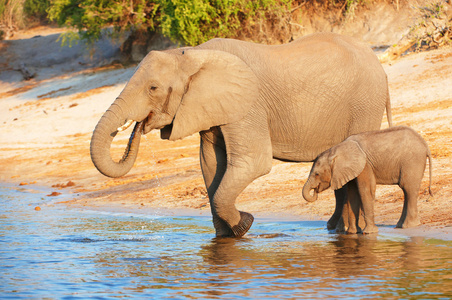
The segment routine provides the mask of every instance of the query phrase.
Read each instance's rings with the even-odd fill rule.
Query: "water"
[[[42,206],[42,211],[35,211],[35,206],[45,201],[40,194],[0,186],[0,298],[53,299],[101,298],[203,299],[258,299],[267,298],[278,299],[353,298],[357,299],[382,297],[419,299],[450,298],[452,294],[452,243],[447,241],[382,234],[372,236],[331,234],[326,231],[324,222],[306,221],[277,222],[273,220],[256,220],[247,239],[215,239],[210,217],[169,217],[153,215],[106,213],[68,209],[61,205]]]

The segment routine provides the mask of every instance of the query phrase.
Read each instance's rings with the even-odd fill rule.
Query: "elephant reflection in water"
[[[429,263],[432,253],[425,253],[425,239],[416,237],[403,240],[382,240],[377,235],[340,234],[335,237],[333,241],[322,241],[318,242],[297,240],[291,237],[281,239],[277,237],[274,242],[270,241],[263,246],[259,238],[240,239],[215,239],[200,250],[199,255],[203,257],[206,274],[212,274],[212,279],[206,281],[210,286],[205,293],[216,295],[230,294],[231,290],[255,294],[256,284],[266,277],[266,284],[259,287],[261,291],[265,289],[269,292],[293,292],[292,297],[306,297],[305,291],[323,291],[327,290],[338,291],[338,281],[353,280],[372,277],[380,281],[369,286],[375,286],[375,290],[385,289],[389,286],[399,285],[401,292],[409,285],[407,273],[425,270],[430,267]],[[449,249],[443,249],[443,255]],[[243,287],[246,282],[248,287]]]
[[[117,177],[124,175],[132,168],[137,155],[141,135],[158,129],[162,139],[177,140],[200,132],[200,156],[201,168],[210,203],[214,226],[218,237],[241,237],[250,229],[254,218],[250,213],[238,211],[235,206],[236,197],[255,179],[270,172],[273,158],[286,161],[303,162],[313,161],[318,154],[355,133],[379,129],[385,109],[391,125],[391,114],[387,78],[381,65],[371,48],[351,38],[331,33],[320,33],[303,37],[285,45],[268,46],[230,39],[214,39],[195,47],[187,47],[165,51],[152,51],[145,57],[124,89],[98,122],[91,139],[91,158],[97,169],[106,176]],[[119,162],[113,161],[110,154],[110,149],[114,136],[137,121],[123,157]],[[345,196],[339,190],[336,194],[336,209],[328,224],[330,228],[335,227],[341,215]]]
[[[406,298],[408,287],[428,292],[449,293],[449,285],[436,283],[448,283],[450,276],[448,265],[450,258],[450,247],[438,246],[433,240],[420,237],[412,238],[390,237],[386,239],[375,235],[366,236],[354,234],[329,236],[321,239],[299,235],[276,236],[267,238],[250,236],[241,239],[219,238],[201,241],[192,251],[184,248],[183,241],[176,248],[166,245],[165,252],[160,248],[153,248],[155,240],[132,240],[134,247],[141,250],[132,254],[128,251],[119,251],[113,247],[101,247],[99,252],[93,257],[92,274],[99,274],[106,278],[129,284],[124,288],[127,292],[145,296],[152,295],[156,289],[168,289],[175,298],[194,298],[198,295],[217,296],[235,295],[257,298],[257,292],[271,292],[273,296],[282,293],[289,294],[293,298],[305,299],[309,293],[332,291],[339,295],[344,283],[350,283],[346,289],[350,293],[350,286],[359,288],[363,286],[374,291],[391,289],[395,293],[400,292]],[[168,240],[161,240],[164,245]]]
[[[390,240],[384,241],[379,241],[378,236],[374,235],[365,236],[354,234],[341,234],[330,244],[334,245],[333,256],[330,262],[334,266],[339,279],[347,276],[366,275],[373,274],[379,277],[399,277],[408,270],[422,270],[426,265],[424,262],[426,257],[422,254],[424,238],[420,237],[416,237],[408,238],[404,241],[394,241]]]

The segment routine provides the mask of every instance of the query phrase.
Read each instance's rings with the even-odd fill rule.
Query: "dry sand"
[[[190,214],[210,214],[210,209],[199,165],[199,138],[197,134],[176,142],[160,140],[158,132],[152,132],[142,139],[139,155],[134,167],[126,176],[115,179],[104,177],[94,167],[90,159],[89,146],[92,131],[100,117],[119,93],[135,69],[117,66],[80,68],[76,65],[69,72],[64,62],[50,66],[55,77],[48,76],[49,72],[38,73],[36,78],[25,82],[12,65],[21,57],[14,54],[14,47],[5,42],[0,42],[0,55],[8,60],[0,61],[0,133],[0,181],[14,186],[39,187],[49,187],[49,191],[42,204],[51,202],[72,207],[95,209],[110,209],[148,213],[158,211],[178,213],[185,209],[190,209]],[[452,239],[452,48],[447,48],[421,53],[411,54],[384,66],[389,79],[394,125],[409,125],[419,132],[429,144],[433,157],[433,198],[428,197],[428,167],[421,187],[418,205],[422,226],[407,231],[393,229],[401,213],[404,195],[398,186],[377,186],[376,222],[384,232],[392,231],[398,234],[417,235]],[[334,210],[333,191],[327,191],[319,195],[319,201],[309,204],[301,197],[301,189],[310,169],[311,163],[288,163],[275,160],[271,173],[256,180],[237,198],[237,207],[261,217],[267,217],[327,220]],[[115,155],[120,155],[128,137],[127,131],[114,141]],[[385,118],[382,123],[382,129],[388,126]],[[24,36],[23,41],[32,39]]]

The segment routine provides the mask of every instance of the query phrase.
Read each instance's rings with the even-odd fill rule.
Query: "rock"
[[[61,195],[61,193],[57,192],[52,192],[52,193],[48,195],[46,195],[50,197],[57,196]]]
[[[27,68],[23,62],[19,64],[19,71],[22,73],[24,80],[28,81],[36,76],[36,72],[31,69]]]

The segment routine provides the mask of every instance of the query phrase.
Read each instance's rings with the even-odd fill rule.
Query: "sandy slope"
[[[49,77],[46,72],[30,81],[20,81],[20,74],[11,66],[15,58],[7,44],[1,43],[0,49],[2,57],[10,57],[7,61],[0,62],[2,69],[0,73],[0,180],[17,185],[34,185],[51,187],[54,195],[60,193],[70,196],[69,205],[149,211],[150,208],[185,208],[196,209],[196,213],[208,214],[210,210],[199,166],[198,151],[199,138],[197,134],[177,142],[161,141],[157,133],[151,133],[144,137],[137,162],[129,175],[116,179],[106,178],[95,169],[89,158],[89,143],[92,131],[101,115],[119,93],[133,72],[135,68],[76,68],[70,72],[64,62],[52,66],[55,77]],[[428,169],[426,172],[420,193],[419,208],[422,225],[417,232],[436,228],[451,237],[452,218],[452,48],[409,55],[384,67],[389,77],[394,123],[408,125],[420,132],[430,145],[434,160],[432,189],[435,197],[428,199]],[[311,163],[298,164],[275,161],[271,173],[258,179],[241,194],[237,202],[238,208],[262,216],[282,214],[314,219],[328,219],[334,208],[332,191],[323,192],[316,203],[308,203],[301,197],[301,189],[310,169]],[[401,213],[403,194],[397,186],[379,186],[377,190],[376,219],[377,224],[394,226]],[[129,133],[125,133],[116,139],[114,148],[119,156]],[[46,196],[43,203],[53,198]],[[388,127],[384,119],[382,127]]]

